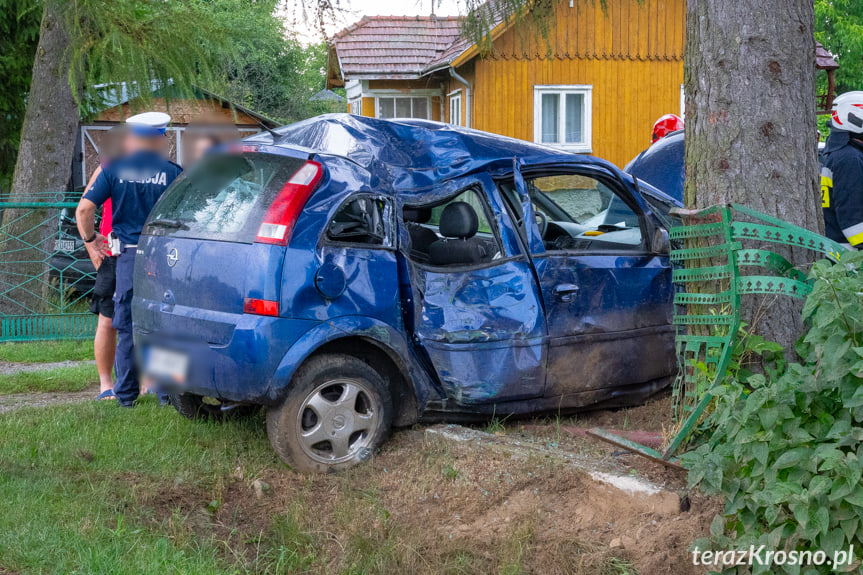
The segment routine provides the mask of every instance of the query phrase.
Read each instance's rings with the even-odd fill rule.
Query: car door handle
[[[571,300],[573,295],[581,288],[573,284],[558,284],[553,290],[556,297],[560,300],[565,302]]]

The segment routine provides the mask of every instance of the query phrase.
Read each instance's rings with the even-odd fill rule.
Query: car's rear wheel
[[[387,387],[382,377],[372,368],[360,359],[345,354],[330,354],[311,358],[295,374],[284,402],[279,406],[269,410],[267,416],[267,432],[273,448],[286,463],[296,470],[306,472],[330,472],[348,468],[367,460],[383,442],[389,433],[392,419],[392,405]]]
[[[174,406],[178,413],[191,420],[209,420],[220,421],[233,417],[237,417],[250,414],[258,407],[241,405],[228,410],[223,410],[223,405],[218,399],[187,393],[177,393],[169,395],[169,403]]]

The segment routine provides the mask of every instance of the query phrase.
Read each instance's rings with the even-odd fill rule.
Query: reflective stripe
[[[820,185],[822,200],[822,208],[830,208],[830,198],[833,187],[833,171],[825,167],[821,171],[821,176]]]
[[[844,229],[842,231],[846,238],[848,238],[849,243],[853,246],[863,243],[863,222],[862,222]]]

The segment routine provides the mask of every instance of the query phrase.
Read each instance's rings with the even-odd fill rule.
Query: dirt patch
[[[0,414],[26,407],[44,407],[52,405],[70,403],[81,402],[95,399],[98,393],[98,386],[94,386],[83,391],[73,392],[31,392],[27,393],[0,395]]]
[[[589,574],[700,575],[686,550],[694,538],[706,533],[719,503],[694,495],[687,511],[681,511],[676,497],[671,505],[657,506],[654,499],[620,496],[620,491],[577,473],[567,456],[597,462],[597,474],[610,469],[615,477],[644,476],[619,460],[564,450],[511,452],[498,450],[490,439],[459,446],[429,439],[422,430],[397,432],[378,456],[364,466],[337,475],[302,475],[287,470],[256,477],[245,476],[241,468],[209,485],[187,485],[179,480],[171,487],[143,489],[141,504],[150,509],[151,520],[167,526],[173,538],[214,537],[224,542],[225,558],[245,570],[268,571],[268,557],[261,550],[276,547],[289,550],[304,572],[429,573],[493,573]],[[268,488],[256,494],[254,483],[263,479]],[[673,489],[683,484],[679,476],[669,483]]]
[[[85,360],[81,361],[68,361],[41,363],[26,363],[4,362],[0,361],[0,375],[10,375],[22,372],[27,372],[46,371],[59,368],[74,367],[86,365],[95,365],[95,360]]]
[[[568,425],[584,427],[596,427],[631,430],[662,432],[673,427],[671,415],[671,395],[669,390],[659,394],[643,405],[634,407],[611,410],[600,410],[587,412],[562,420],[562,425]]]
[[[719,508],[719,502],[686,493],[684,476],[640,458],[634,458],[635,468],[623,461],[595,455],[608,451],[601,448],[588,457],[583,450],[569,451],[552,447],[533,459],[533,469],[523,481],[508,484],[495,477],[497,469],[512,469],[514,457],[499,459],[483,455],[483,467],[488,466],[485,472],[474,473],[473,482],[479,485],[491,485],[495,497],[481,499],[474,508],[467,506],[456,496],[452,513],[458,513],[459,521],[446,523],[443,527],[480,540],[492,540],[507,536],[515,526],[526,522],[533,523],[535,544],[547,551],[538,555],[537,573],[567,572],[566,565],[549,561],[552,555],[547,550],[576,542],[605,549],[598,555],[611,551],[632,561],[640,574],[702,574],[692,565],[687,549],[695,537],[707,533],[711,521]],[[526,453],[534,453],[535,442],[528,436],[518,446],[527,448]],[[627,493],[629,478],[639,491]],[[559,456],[571,453],[574,464]],[[473,455],[468,453],[463,460],[472,463]],[[477,445],[465,446],[473,452]],[[653,493],[652,486],[662,493]]]
[[[686,489],[686,475],[683,471],[670,469],[623,449],[587,436],[582,431],[594,428],[623,432],[645,432],[656,434],[660,443],[666,442],[674,426],[671,415],[671,393],[663,392],[653,398],[643,406],[587,412],[568,417],[527,419],[506,423],[504,431],[499,432],[509,437],[516,436],[525,441],[543,442],[547,445],[586,455],[607,464],[616,465],[625,470],[647,478],[655,483],[674,489]]]

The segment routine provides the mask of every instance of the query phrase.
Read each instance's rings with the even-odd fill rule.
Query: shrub
[[[853,545],[858,555],[863,549],[863,426],[863,274],[863,253],[857,252],[842,256],[842,263],[816,262],[809,276],[815,280],[813,291],[806,300],[803,313],[810,330],[795,346],[803,363],[792,363],[763,375],[741,375],[745,382],[729,376],[715,393],[714,408],[703,424],[700,445],[680,458],[689,471],[689,483],[710,494],[720,494],[726,499],[723,514],[714,518],[709,537],[696,541],[693,547],[703,550],[744,550],[763,545],[768,551],[825,551],[828,557]],[[727,573],[836,573],[839,567],[786,565],[732,567]]]

